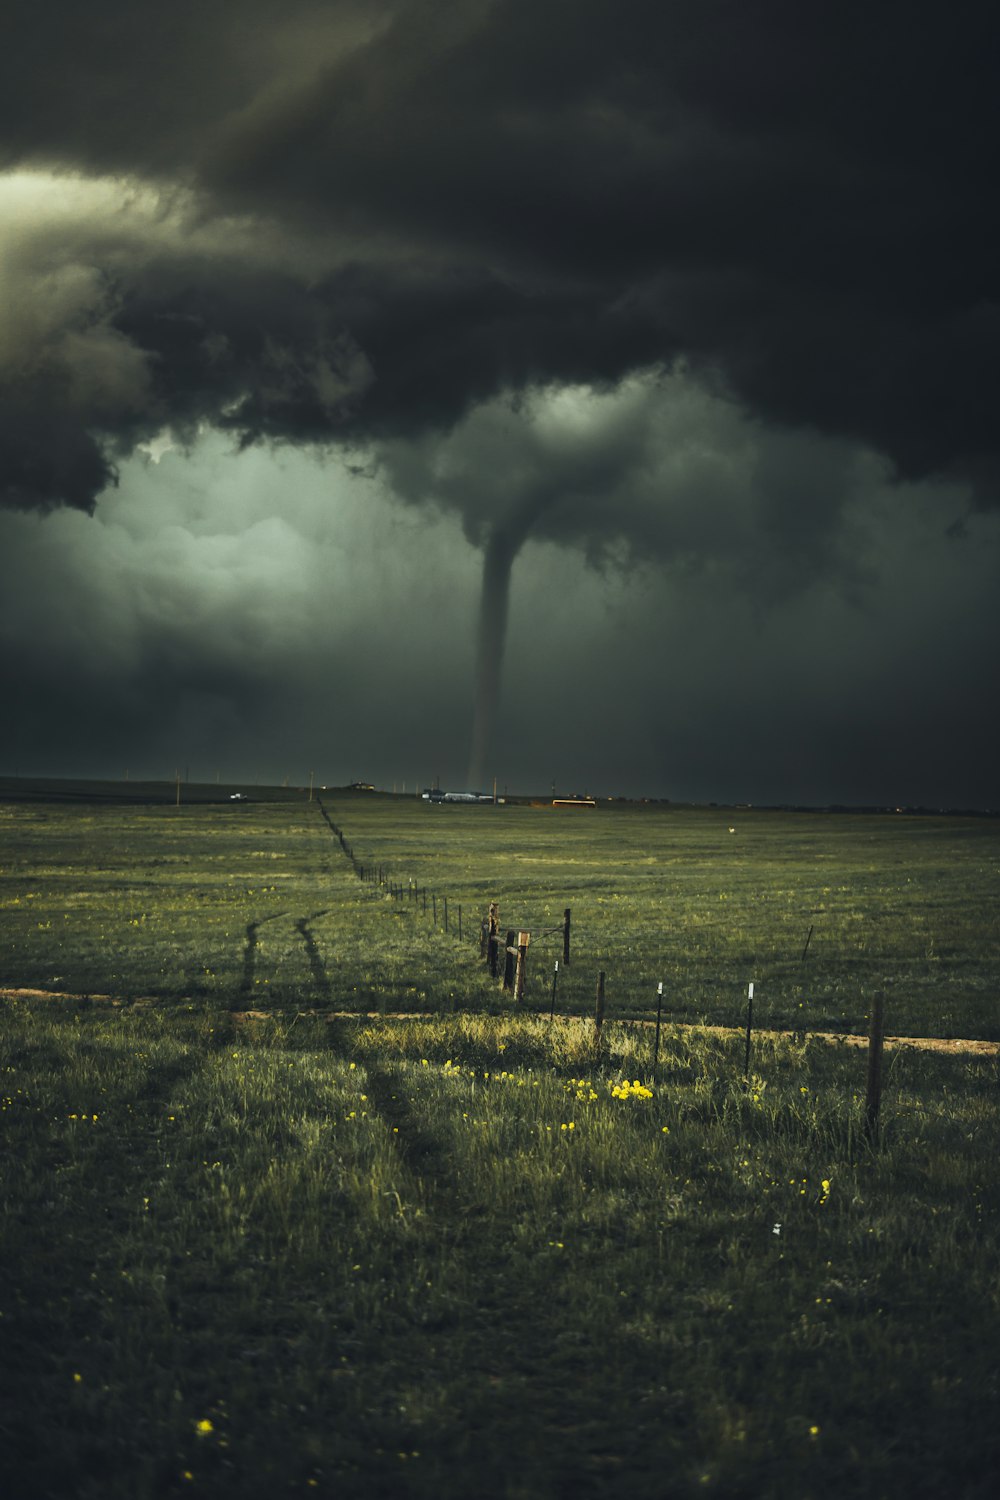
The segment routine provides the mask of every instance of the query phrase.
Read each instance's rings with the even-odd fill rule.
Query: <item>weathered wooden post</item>
[[[443,908],[444,930],[447,935],[449,929],[448,904],[446,895],[443,899]]]
[[[526,982],[526,960],[527,950],[530,943],[530,931],[518,931],[515,984],[515,999],[519,1001],[523,1000]]]
[[[563,939],[563,962],[565,967],[570,966],[570,938],[571,908],[566,908],[564,912]]]
[[[514,929],[508,929],[506,933],[505,950],[505,959],[503,979],[503,990],[508,991],[513,990],[514,980],[514,967],[517,951],[515,944],[516,933]]]
[[[745,1059],[744,1074],[746,1079],[749,1075],[749,1070],[751,1043],[754,987],[754,983],[750,981],[748,987],[747,1017],[746,1026]]]
[[[487,945],[486,949],[489,968],[491,977],[496,979],[498,971],[498,941],[499,905],[496,900],[489,903],[487,922]]]
[[[422,890],[422,906],[423,914],[426,914],[427,908],[427,897],[426,886]]]
[[[882,1084],[882,1063],[884,1020],[884,996],[878,992],[872,999],[870,1021],[866,1102],[865,1111],[866,1117],[865,1132],[870,1143],[877,1138]]]
[[[662,980],[657,986],[657,1009],[652,1072],[654,1083],[656,1079],[660,1041],[663,986]]]
[[[605,1010],[605,971],[599,971],[597,985],[595,1015],[595,1051],[599,1050],[601,1041]]]
[[[554,1017],[559,969],[559,959],[555,960],[551,994],[550,1013],[550,1022]]]
[[[461,944],[462,938],[462,906],[460,902],[457,909],[458,913],[458,939]]]

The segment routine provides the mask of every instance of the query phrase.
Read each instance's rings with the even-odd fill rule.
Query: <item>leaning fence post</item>
[[[491,977],[495,979],[497,975],[498,963],[498,920],[499,906],[497,901],[490,901],[488,909],[488,913],[483,925],[481,953],[486,957]]]
[[[499,947],[498,934],[498,903],[490,902],[487,926],[487,952],[488,964],[491,977],[496,979],[498,971],[498,951]]]
[[[884,1017],[884,996],[877,992],[872,999],[869,1038],[866,1103],[865,1110],[866,1115],[865,1134],[870,1143],[877,1137],[881,1096]]]

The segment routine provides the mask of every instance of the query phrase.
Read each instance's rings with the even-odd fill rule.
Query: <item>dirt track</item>
[[[888,1049],[903,1047],[950,1054],[1000,1055],[1000,1042],[977,1039],[885,1036],[883,1045]],[[0,987],[0,1000],[75,1001],[118,1008],[127,1003],[116,997],[98,994],[88,995],[28,988]],[[310,1010],[302,1014],[321,1014],[331,1020],[359,1019],[376,1020],[414,1020],[427,1018],[427,1012],[355,1012]],[[863,1035],[813,1031],[807,1035],[831,1043],[866,1048],[869,1039]],[[665,1028],[721,1035],[743,1034],[743,1028],[669,1022]],[[234,1020],[267,1019],[271,1013],[259,1010],[230,1011]],[[760,1028],[753,1031],[756,1037],[781,1037],[792,1033]],[[127,1002],[131,1005],[152,1006],[159,1003],[154,997],[141,997]],[[653,1020],[629,1022],[650,1027],[656,1024]],[[588,1020],[586,1016],[562,1016],[558,1019]]]

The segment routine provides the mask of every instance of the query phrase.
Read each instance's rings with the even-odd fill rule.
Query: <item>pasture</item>
[[[1000,1458],[996,1055],[891,1050],[879,1138],[863,1132],[863,1053],[812,1033],[864,1029],[866,994],[886,993],[889,1031],[996,1038],[998,828],[991,822],[649,810],[440,809],[374,797],[325,802],[356,854],[405,885],[402,900],[358,878],[316,805],[294,796],[246,805],[1,805],[4,969],[0,1059],[4,1141],[0,1379],[5,1466],[17,1496],[142,1497],[267,1495],[561,1497],[992,1495]],[[550,1022],[550,968],[539,958],[520,1009],[490,981],[478,959],[478,919],[486,898],[536,933],[539,954],[567,904],[573,909],[574,954]],[[738,1024],[749,977],[777,1034],[757,1034],[746,1079],[742,1038],[675,1023]],[[650,1028],[637,1026],[662,978],[671,1000],[656,1079],[650,1073]],[[597,1052],[589,1012],[596,969],[608,973],[608,1020]],[[449,933],[412,897],[410,883],[449,899]]]
[[[754,981],[757,1023],[782,1029],[865,1032],[869,993],[885,993],[888,1030],[903,1035],[1000,1039],[997,981],[1000,928],[1000,822],[992,820],[601,806],[597,811],[428,805],[415,799],[343,794],[316,802],[289,791],[273,801],[62,806],[0,803],[5,984],[121,998],[196,999],[224,1005],[437,1012],[499,1003],[477,962],[479,923],[491,898],[500,901],[500,927],[531,930],[526,1007],[547,1011],[564,909],[572,910],[572,960],[559,974],[557,1005],[566,1014],[592,1011],[597,972],[606,971],[609,1016],[649,1016],[662,981],[667,1015],[676,1021],[739,1025],[748,983]],[[404,887],[401,901],[358,881],[320,808],[348,838],[356,858]]]

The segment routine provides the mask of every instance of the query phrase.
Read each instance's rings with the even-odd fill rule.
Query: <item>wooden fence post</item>
[[[527,950],[530,943],[530,931],[518,931],[515,985],[515,999],[519,1001],[523,1000],[526,982],[526,962]]]
[[[660,1041],[663,986],[662,980],[657,986],[657,1009],[652,1074],[654,1083],[656,1079]]]
[[[462,906],[459,902],[458,909],[458,939],[461,944],[462,938]]]
[[[505,959],[503,979],[503,990],[508,991],[513,990],[514,980],[514,965],[517,953],[515,945],[516,933],[514,929],[508,929],[506,933],[505,950]]]
[[[550,1022],[554,1017],[559,968],[559,959],[555,960],[551,994],[550,1013]]]
[[[751,1043],[753,1008],[754,984],[751,980],[748,986],[747,1016],[746,1029],[745,1056],[744,1075],[746,1079],[749,1075],[749,1070]]]
[[[498,953],[499,943],[498,939],[499,907],[498,902],[492,900],[489,904],[487,923],[487,956],[491,977],[496,979],[498,971]]]
[[[595,1014],[595,1051],[600,1048],[605,1010],[605,971],[599,971],[597,983]]]
[[[566,908],[564,912],[563,939],[563,962],[565,967],[569,967],[570,963],[570,938],[571,908]]]
[[[444,905],[443,909],[444,923],[444,930],[447,935],[449,930],[448,903],[446,895],[443,899]]]
[[[884,996],[877,992],[872,998],[870,1022],[865,1116],[866,1114],[865,1132],[870,1143],[877,1138],[882,1086],[882,1062],[884,1023]]]

